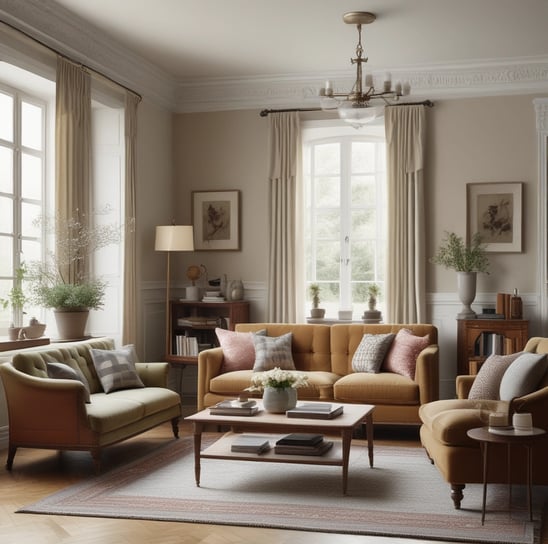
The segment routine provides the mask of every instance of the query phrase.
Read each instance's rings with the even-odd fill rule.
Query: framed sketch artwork
[[[469,241],[476,232],[480,234],[488,252],[522,252],[522,182],[502,182],[500,183],[467,183],[467,232]]]
[[[240,216],[239,201],[240,192],[235,190],[227,191],[192,191],[192,218],[195,240],[195,250],[240,250],[240,237],[239,228]]]

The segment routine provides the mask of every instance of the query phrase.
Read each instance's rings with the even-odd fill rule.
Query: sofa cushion
[[[376,374],[372,373],[352,373],[342,377],[334,384],[334,399],[341,402],[368,403],[375,404],[414,405],[419,403],[419,388],[417,384],[408,378],[398,374],[381,372]]]
[[[120,389],[139,388],[143,388],[144,384],[139,377],[135,367],[135,353],[132,346],[128,346],[117,350],[111,350],[91,349],[90,352],[96,371],[105,393],[109,393]]]
[[[397,333],[382,366],[383,371],[392,372],[406,376],[411,379],[415,379],[416,360],[421,351],[427,347],[430,343],[428,335],[422,336],[416,336],[408,329],[402,328]]]
[[[295,370],[295,367],[292,355],[292,333],[290,332],[277,337],[271,337],[256,335],[253,336],[253,340],[255,349],[255,360],[253,368],[254,372],[266,371],[277,367],[283,370]]]
[[[85,377],[81,371],[59,362],[46,362],[48,377],[54,379],[66,379],[79,381],[84,385],[85,391],[84,399],[86,403],[91,403],[89,386]]]
[[[521,352],[507,355],[500,355],[494,354],[489,356],[481,366],[479,371],[475,378],[468,395],[468,399],[487,399],[498,400],[501,380],[505,372],[514,360],[520,356]]]
[[[104,393],[97,393],[93,395],[91,404],[86,405],[88,420],[90,426],[92,430],[101,434],[115,430],[131,424],[145,418],[145,409],[143,403],[130,399],[126,399],[116,396],[115,392],[110,394]]]
[[[221,368],[222,373],[238,370],[249,370],[253,368],[255,360],[255,349],[253,339],[253,334],[265,335],[266,331],[259,331],[255,333],[249,332],[236,332],[219,328],[214,329],[220,345],[223,350],[223,362]]]
[[[353,355],[352,362],[352,368],[354,372],[360,372],[377,373],[381,366],[391,344],[394,339],[395,335],[391,333],[385,334],[364,334],[360,343]]]
[[[535,391],[540,381],[546,372],[547,364],[547,359],[546,354],[524,353],[513,361],[504,374],[501,381],[499,394],[501,400],[510,400],[516,397],[520,397]]]

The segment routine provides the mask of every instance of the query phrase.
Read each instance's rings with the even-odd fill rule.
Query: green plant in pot
[[[56,250],[49,252],[45,261],[31,263],[29,271],[32,299],[35,304],[49,309],[53,309],[60,339],[77,339],[85,337],[85,329],[90,310],[98,310],[103,307],[107,284],[104,280],[92,276],[89,272],[89,261],[92,254],[96,251],[111,244],[119,243],[121,238],[120,228],[114,224],[91,226],[77,218],[64,220],[56,219],[42,219],[46,224],[46,231],[54,229],[56,240]]]
[[[320,300],[320,287],[318,283],[313,283],[309,285],[309,292],[312,302],[311,314],[311,318],[324,318],[325,314],[325,309],[319,308]]]
[[[15,270],[15,280],[12,287],[7,294],[5,298],[0,298],[0,306],[4,309],[10,308],[12,312],[11,323],[7,333],[11,341],[18,339],[22,326],[23,315],[24,313],[23,308],[28,299],[24,293],[22,284],[26,273],[24,262],[20,267]]]
[[[463,306],[456,318],[463,319],[472,319],[476,317],[476,313],[472,310],[471,305],[475,298],[477,273],[488,273],[489,261],[480,234],[476,232],[472,237],[469,245],[461,237],[452,232],[445,232],[445,236],[435,255],[429,260],[433,263],[457,271],[457,278],[458,294]]]

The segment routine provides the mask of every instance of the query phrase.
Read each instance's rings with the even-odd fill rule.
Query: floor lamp
[[[169,332],[170,322],[169,308],[170,292],[170,256],[171,252],[180,251],[194,251],[193,227],[185,225],[171,225],[167,226],[156,226],[155,251],[163,251],[167,252],[166,282],[166,300],[165,317],[166,356],[171,355],[170,336]]]

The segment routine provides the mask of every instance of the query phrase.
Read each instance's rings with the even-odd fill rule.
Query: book
[[[276,441],[276,445],[282,445],[305,446],[315,446],[319,444],[323,441],[323,435],[318,434],[304,433],[293,433],[283,437]]]
[[[335,405],[320,403],[305,403],[287,411],[286,412],[287,417],[296,418],[325,419],[332,419],[343,413],[344,407],[343,405]]]
[[[234,439],[231,448],[231,452],[254,453],[259,454],[268,451],[270,448],[270,443],[267,437],[249,434],[243,434]]]
[[[258,412],[259,408],[254,400],[241,401],[237,400],[226,400],[218,403],[210,408],[210,415],[252,416]]]
[[[275,445],[274,451],[276,454],[293,455],[299,455],[318,456],[324,454],[331,449],[333,445],[333,441],[324,441],[314,446],[302,446],[280,445]]]

